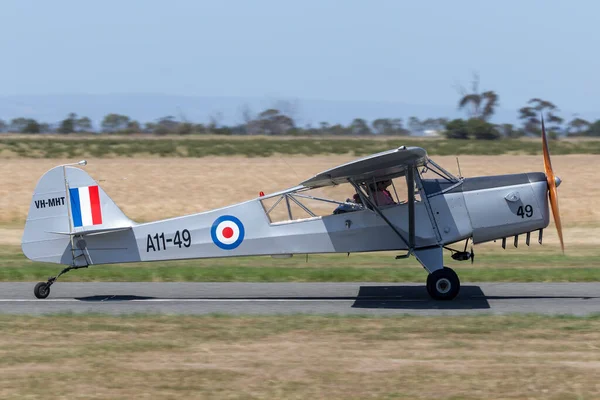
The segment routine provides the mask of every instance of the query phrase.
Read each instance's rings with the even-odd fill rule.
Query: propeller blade
[[[547,178],[549,195],[551,208],[563,254],[564,254],[564,245],[562,232],[562,228],[559,211],[557,189],[555,176],[552,168],[547,137],[545,129],[543,115],[541,119],[542,129],[542,137],[544,165],[545,173]]]
[[[559,210],[557,190],[555,185],[549,192],[550,196],[550,202],[553,215],[561,246],[562,251],[564,254],[564,245],[562,232],[562,228]]]

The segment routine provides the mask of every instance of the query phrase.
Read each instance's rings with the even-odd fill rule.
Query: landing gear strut
[[[34,293],[35,297],[39,299],[43,299],[47,298],[50,293],[50,289],[51,285],[55,283],[58,278],[62,275],[70,271],[71,270],[83,268],[87,268],[89,266],[85,265],[86,266],[70,266],[62,270],[58,275],[54,277],[50,277],[47,282],[38,282],[34,288]]]
[[[434,299],[439,300],[452,300],[457,296],[460,290],[460,281],[456,273],[451,268],[445,267],[443,269],[439,269],[428,275],[426,286],[428,294]]]

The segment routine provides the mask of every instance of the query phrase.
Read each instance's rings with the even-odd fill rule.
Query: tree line
[[[556,139],[562,134],[569,136],[583,136],[600,137],[600,120],[590,122],[575,115],[568,123],[560,116],[558,107],[552,102],[539,98],[531,98],[527,104],[518,110],[518,118],[521,122],[520,126],[506,123],[500,124],[489,123],[499,104],[499,95],[494,91],[479,91],[479,77],[475,74],[470,91],[460,87],[460,96],[457,106],[468,114],[466,119],[429,118],[421,119],[413,116],[405,120],[401,118],[379,118],[369,122],[361,118],[356,118],[347,125],[322,122],[316,126],[308,125],[300,128],[293,117],[293,107],[272,107],[254,115],[248,110],[244,111],[244,122],[231,126],[220,124],[218,117],[211,117],[209,124],[195,123],[169,115],[152,122],[141,123],[125,115],[113,113],[105,115],[98,130],[94,128],[90,118],[71,113],[63,120],[53,125],[22,117],[15,118],[8,122],[0,120],[0,132],[27,133],[59,133],[63,134],[82,133],[128,134],[141,133],[161,135],[219,134],[228,135],[324,135],[349,136],[429,134],[442,134],[451,139],[482,139],[491,140],[503,138],[516,138],[526,136],[539,136],[541,132],[541,117],[543,116],[549,135]]]
[[[175,134],[183,135],[194,134],[256,135],[408,135],[412,132],[443,131],[449,119],[443,118],[434,118],[420,119],[416,117],[410,117],[405,124],[404,120],[400,118],[379,118],[370,122],[361,118],[356,118],[348,125],[321,122],[318,126],[298,126],[292,117],[277,109],[270,108],[261,112],[254,117],[243,123],[231,126],[218,124],[215,120],[205,124],[179,120],[173,116],[166,116],[155,121],[142,124],[126,115],[113,113],[105,115],[98,129],[94,129],[90,118],[71,113],[66,118],[55,125],[39,122],[34,119],[19,117],[7,122],[0,120],[0,132],[23,133],[60,133],[64,134],[81,133],[130,134],[141,133],[162,135]]]

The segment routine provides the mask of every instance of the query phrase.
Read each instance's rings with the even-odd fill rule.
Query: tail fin
[[[57,263],[69,265],[73,264],[75,255],[72,249],[73,237],[131,228],[135,224],[126,217],[111,199],[86,172],[81,169],[69,166],[58,166],[45,173],[40,179],[34,191],[22,239],[22,251],[31,260]]]

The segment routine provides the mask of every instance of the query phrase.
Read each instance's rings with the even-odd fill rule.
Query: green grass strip
[[[421,268],[400,266],[392,268],[353,268],[345,269],[333,267],[326,268],[252,267],[224,267],[162,266],[135,267],[110,265],[92,267],[88,269],[75,271],[61,277],[60,281],[71,282],[103,281],[110,282],[363,282],[425,282],[426,272]],[[549,269],[495,268],[478,269],[468,268],[454,268],[464,282],[600,282],[600,268],[553,268]],[[12,267],[0,268],[0,281],[38,281],[45,280],[59,271],[60,267],[42,266]]]
[[[27,158],[126,157],[137,156],[186,157],[227,156],[233,155],[253,157],[264,157],[276,154],[297,155],[350,154],[358,156],[371,154],[403,145],[423,147],[432,155],[479,155],[524,154],[537,155],[541,154],[541,144],[538,140],[506,139],[492,141],[472,140],[422,139],[407,137],[388,139],[326,138],[321,137],[309,138],[248,138],[240,137],[204,138],[196,136],[188,138],[176,138],[80,137],[76,135],[70,137],[62,137],[0,138],[0,157],[5,153]],[[550,148],[553,155],[566,154],[600,154],[600,140],[561,140],[551,142]]]

